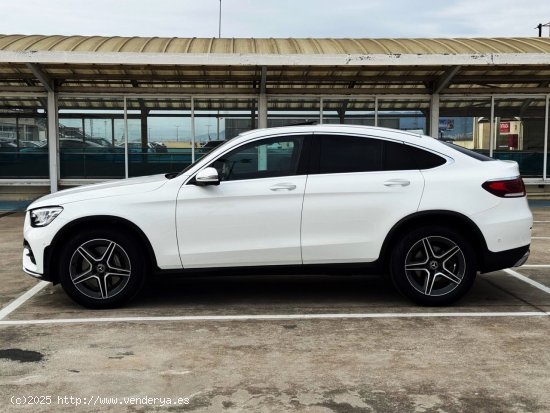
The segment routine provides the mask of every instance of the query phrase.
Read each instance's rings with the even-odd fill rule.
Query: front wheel
[[[112,308],[122,305],[134,297],[141,289],[145,280],[145,267],[144,256],[138,243],[132,238],[123,233],[109,228],[99,229],[83,232],[69,240],[61,252],[59,261],[60,281],[64,290],[73,300],[82,305],[91,308]]]
[[[397,242],[392,253],[390,266],[392,281],[396,288],[407,297],[422,305],[448,305],[462,297],[472,287],[477,272],[475,254],[469,243],[455,230],[437,226],[414,229]]]

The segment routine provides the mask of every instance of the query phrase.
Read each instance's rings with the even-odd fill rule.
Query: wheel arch
[[[147,254],[148,262],[150,265],[150,269],[155,270],[158,268],[153,248],[148,238],[142,230],[134,223],[127,219],[116,216],[106,215],[99,215],[97,216],[85,217],[76,219],[63,226],[57,233],[50,244],[46,249],[44,263],[44,273],[49,275],[48,279],[56,285],[59,281],[59,276],[55,270],[57,264],[56,260],[59,254],[57,254],[64,240],[71,236],[84,227],[103,225],[115,226],[125,231],[136,238],[144,248],[144,252]]]
[[[484,258],[488,249],[484,236],[480,229],[471,219],[464,215],[453,211],[443,210],[430,210],[417,212],[403,218],[394,225],[388,233],[382,245],[380,255],[383,268],[388,269],[392,248],[400,237],[409,230],[413,228],[425,225],[440,225],[454,229],[465,237],[473,245],[479,269],[484,267]]]

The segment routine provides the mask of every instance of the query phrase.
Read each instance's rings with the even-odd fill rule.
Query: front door
[[[305,137],[292,135],[260,139],[243,145],[222,155],[209,165],[217,169],[221,181],[218,186],[195,186],[192,180],[181,188],[178,195],[176,216],[179,250],[184,268],[301,264],[300,231],[302,204],[307,176],[303,173]]]

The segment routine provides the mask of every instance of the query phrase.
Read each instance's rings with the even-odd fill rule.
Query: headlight
[[[58,206],[50,207],[38,208],[30,211],[30,219],[32,227],[43,227],[49,225],[63,210],[63,208]]]

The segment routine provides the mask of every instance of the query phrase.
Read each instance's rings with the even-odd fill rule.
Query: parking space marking
[[[533,221],[533,223],[550,223],[550,221],[547,221],[544,220],[540,221]]]
[[[525,264],[518,268],[550,268],[550,264]]]
[[[550,288],[521,274],[518,272],[511,269],[504,269],[503,271],[508,274],[516,278],[529,284],[534,287],[547,293],[548,294],[550,294]]]
[[[261,320],[266,321],[289,320],[312,320],[335,319],[357,319],[418,318],[427,318],[488,317],[543,317],[550,316],[550,312],[542,311],[530,312],[467,312],[399,313],[344,313],[340,314],[336,313],[322,314],[293,314],[271,315],[267,314],[261,315],[229,315],[181,316],[121,317],[85,318],[63,319],[16,320],[6,320],[0,321],[0,325],[32,325],[55,324],[98,323],[151,322],[209,321],[248,321]]]
[[[40,282],[17,298],[6,306],[0,310],[0,320],[3,320],[7,316],[40,291],[45,287],[51,283],[44,281],[40,281]]]

